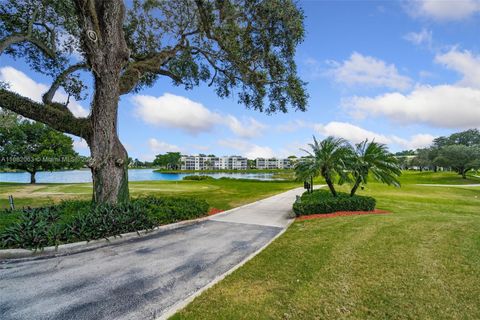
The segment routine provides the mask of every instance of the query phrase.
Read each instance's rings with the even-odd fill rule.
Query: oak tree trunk
[[[123,29],[123,23],[125,16],[125,7],[122,0],[109,0],[90,2],[86,7],[84,1],[76,0],[77,8],[82,16],[80,20],[83,25],[84,32],[82,42],[88,63],[94,76],[95,83],[94,88],[94,95],[91,110],[91,131],[87,141],[89,145],[92,159],[90,165],[93,178],[93,199],[96,204],[108,203],[113,204],[127,202],[129,198],[128,181],[128,155],[118,136],[118,105],[120,93],[120,79],[123,67],[127,64],[130,52],[127,46]]]
[[[92,131],[89,143],[92,159],[91,168],[93,179],[93,199],[95,203],[122,203],[127,202],[129,198],[128,181],[128,155],[126,150],[119,140],[118,133],[118,81],[106,77],[96,78],[94,102],[93,102],[91,119],[92,125]]]
[[[36,172],[29,172],[30,174],[30,184],[34,184],[36,183],[36,179],[35,175],[36,177]]]

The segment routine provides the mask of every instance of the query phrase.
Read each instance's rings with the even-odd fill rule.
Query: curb
[[[160,317],[155,318],[155,320],[166,320],[173,316],[174,314],[183,309],[195,299],[199,296],[205,291],[211,288],[218,283],[238,269],[244,265],[265,249],[274,241],[286,232],[286,231],[295,220],[296,219],[290,219],[287,225],[276,235],[260,248],[251,254],[241,261],[236,265],[224,273],[218,276],[209,283],[192,294],[183,300],[176,303],[172,306],[167,309]]]
[[[250,203],[225,211],[209,216],[202,217],[197,219],[182,221],[175,223],[159,226],[152,229],[154,230],[144,230],[131,232],[105,238],[94,240],[63,244],[58,246],[50,246],[39,250],[19,249],[6,249],[0,250],[0,260],[30,258],[43,258],[75,253],[87,250],[95,249],[125,242],[134,238],[139,238],[143,236],[147,236],[166,231],[174,230],[179,228],[196,224],[208,220],[213,217],[216,217],[230,213],[253,204],[284,193],[281,193]],[[285,191],[289,192],[298,188]]]
[[[144,230],[131,232],[100,239],[63,244],[56,247],[54,246],[45,247],[42,249],[37,250],[21,249],[8,249],[0,250],[0,259],[17,259],[33,257],[33,258],[58,256],[57,255],[71,254],[87,250],[90,250],[124,242],[132,239],[155,234],[160,232],[172,230],[191,225],[207,220],[211,216],[207,216],[193,220],[188,220],[156,227],[151,230]]]

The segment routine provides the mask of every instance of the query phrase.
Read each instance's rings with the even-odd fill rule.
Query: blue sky
[[[330,135],[340,136],[355,142],[368,138],[388,144],[392,151],[423,147],[429,144],[434,137],[466,129],[480,126],[480,0],[434,1],[299,1],[305,13],[306,38],[297,51],[296,59],[301,77],[308,82],[307,89],[310,97],[307,111],[268,115],[245,109],[235,98],[220,99],[206,84],[188,92],[180,87],[174,87],[168,79],[159,80],[154,86],[134,95],[123,96],[120,103],[119,116],[119,130],[121,139],[132,157],[151,161],[155,154],[170,151],[179,151],[189,154],[203,153],[221,155],[240,154],[248,157],[302,155],[301,149],[315,135],[320,138]],[[38,100],[52,80],[31,72],[23,61],[2,56],[0,62],[0,80],[9,82],[11,89]],[[89,100],[70,103],[70,107],[79,117],[88,114]],[[83,154],[89,154],[85,143],[75,137],[76,149]],[[61,101],[66,97],[60,93],[55,98]]]

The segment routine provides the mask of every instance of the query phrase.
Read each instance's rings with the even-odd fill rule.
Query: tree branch
[[[57,78],[56,78],[47,92],[42,96],[42,100],[44,104],[48,104],[52,103],[52,100],[56,92],[62,83],[66,78],[69,75],[79,70],[88,68],[86,67],[88,66],[84,63],[80,63],[72,65],[60,73]]]
[[[37,22],[36,21],[39,9],[37,7],[32,15],[31,19],[28,22],[26,33],[14,33],[0,40],[0,56],[6,48],[12,45],[17,44],[24,42],[30,42],[40,50],[47,56],[54,59],[56,55],[55,50],[55,31],[43,23]],[[33,34],[33,25],[39,25],[44,27],[46,31],[50,34],[50,38],[52,47],[51,49],[42,39],[37,39]]]
[[[83,138],[87,141],[89,141],[91,133],[91,125],[88,118],[77,118],[63,105],[58,103],[44,104],[38,103],[5,89],[0,89],[0,107],[12,111],[30,119],[44,123],[59,131],[75,135]]]
[[[0,41],[0,56],[6,48],[12,45],[17,44],[24,42],[30,42],[43,52],[44,54],[53,59],[56,55],[54,50],[50,48],[45,44],[43,40],[37,39],[29,35],[21,34],[13,34],[1,40]]]
[[[181,82],[180,78],[167,70],[161,69],[161,68],[170,61],[183,46],[183,40],[182,43],[177,44],[174,48],[161,51],[152,55],[147,58],[130,63],[125,70],[120,80],[120,94],[124,94],[128,93],[135,88],[136,84],[140,81],[143,76],[148,73],[162,74],[170,77],[176,81]]]
[[[179,76],[175,74],[168,70],[164,69],[159,69],[161,70],[157,70],[156,73],[162,75],[170,77],[170,78],[176,82],[181,83],[182,83],[182,78]]]
[[[28,40],[28,38],[26,35],[20,34],[13,34],[9,36],[4,38],[5,39],[0,40],[0,55],[2,54],[5,49],[14,44],[17,44]]]

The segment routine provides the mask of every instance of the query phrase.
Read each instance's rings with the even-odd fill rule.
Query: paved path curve
[[[238,208],[196,224],[135,239],[90,251],[48,258],[2,261],[0,265],[0,316],[1,320],[26,319],[156,319],[175,304],[187,298],[264,246],[288,225],[291,206],[296,196],[302,193],[303,189],[296,189]]]

